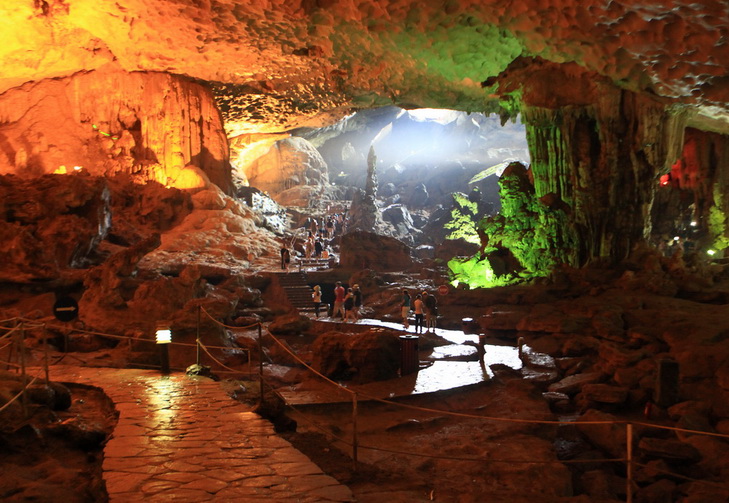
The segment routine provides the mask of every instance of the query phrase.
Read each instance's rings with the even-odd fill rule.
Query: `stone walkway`
[[[326,474],[307,457],[274,433],[272,425],[226,394],[218,383],[205,378],[188,377],[182,374],[163,376],[157,371],[53,366],[50,375],[53,381],[82,383],[102,388],[115,404],[119,414],[118,424],[104,450],[103,475],[111,502],[171,501],[180,502],[234,501],[239,502],[266,500],[277,503],[332,502],[354,502],[351,491]]]

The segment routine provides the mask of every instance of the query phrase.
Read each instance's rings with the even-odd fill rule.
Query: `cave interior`
[[[628,365],[642,374],[619,384],[632,390],[633,410],[648,402],[662,357],[680,361],[683,403],[702,404],[671,414],[671,419],[701,416],[703,429],[729,435],[729,312],[729,228],[729,9],[723,0],[611,0],[333,1],[153,0],[24,0],[0,7],[4,43],[0,49],[0,237],[0,312],[3,318],[50,319],[59,300],[74,300],[83,329],[143,339],[157,320],[173,320],[176,336],[193,341],[201,305],[220,320],[273,320],[269,307],[277,292],[265,274],[279,271],[279,248],[286,242],[301,259],[310,219],[347,213],[347,231],[328,244],[338,261],[330,275],[315,281],[361,283],[371,289],[373,316],[386,317],[396,303],[397,279],[430,289],[447,286],[442,309],[453,329],[467,316],[484,332],[504,330],[516,334],[597,334],[600,344],[552,352],[564,358],[593,350],[597,367],[611,385],[627,363],[605,353],[604,340],[627,352],[641,339],[646,353]],[[701,477],[729,480],[729,463],[714,460]],[[696,447],[704,453],[727,453],[726,444]],[[495,304],[514,308],[500,319]],[[689,488],[670,489],[689,498]]]

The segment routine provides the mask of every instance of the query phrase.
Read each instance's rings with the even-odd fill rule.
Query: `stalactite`
[[[677,115],[660,102],[603,84],[594,104],[553,108],[525,106],[522,118],[527,128],[536,196],[540,198],[549,195],[564,202],[569,209],[565,221],[555,220],[544,224],[557,226],[553,243],[555,255],[565,255],[558,248],[569,243],[578,243],[575,249],[567,250],[567,263],[578,267],[597,259],[609,262],[617,262],[626,258],[635,245],[647,239],[651,226],[650,211],[658,176],[673,160],[667,157],[669,150],[661,146],[675,134]]]
[[[190,164],[203,172],[199,179],[207,177],[227,192],[232,189],[227,140],[223,128],[222,119],[209,89],[186,78],[164,73],[126,72],[116,67],[76,74],[72,77],[29,83],[0,95],[0,134],[4,139],[0,152],[0,173],[12,173],[21,176],[36,176],[49,173],[63,173],[77,165],[93,175],[109,176],[119,172],[133,175],[143,181],[155,180],[165,185],[177,186],[177,179]]]

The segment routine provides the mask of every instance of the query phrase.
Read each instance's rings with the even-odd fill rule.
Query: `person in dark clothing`
[[[290,253],[288,249],[284,243],[280,251],[281,257],[281,269],[284,270],[288,270],[288,268],[290,261]]]
[[[321,255],[323,250],[323,246],[320,239],[317,238],[315,242],[315,257],[317,258],[321,257]]]
[[[355,323],[357,320],[354,313],[354,298],[353,289],[349,288],[345,297],[344,304],[345,315],[344,320],[346,323],[351,318]]]
[[[315,315],[318,320],[319,317],[319,313],[321,305],[322,300],[322,296],[321,287],[317,285],[313,287],[312,298],[314,305],[315,311]]]
[[[362,294],[358,284],[353,285],[354,307],[354,315],[356,320],[360,319],[360,309],[363,303]]]
[[[434,332],[437,322],[437,300],[434,295],[430,295],[427,291],[423,291],[422,294],[425,311],[425,319],[426,333],[429,333],[432,326]]]
[[[405,329],[409,329],[409,313],[411,309],[411,298],[408,291],[404,288],[402,292],[403,295],[401,303],[401,313],[403,320],[403,324]]]
[[[413,307],[415,318],[415,329],[416,333],[422,333],[423,328],[424,324],[424,304],[421,297],[421,294],[417,294],[415,299],[413,303]]]

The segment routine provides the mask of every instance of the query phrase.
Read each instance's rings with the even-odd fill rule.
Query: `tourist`
[[[362,297],[362,293],[360,289],[358,284],[353,285],[354,305],[354,314],[356,319],[359,320],[360,318],[360,311],[363,301]]]
[[[314,251],[314,244],[313,235],[309,234],[309,236],[306,241],[305,246],[305,256],[307,259],[311,259],[313,255]]]
[[[406,288],[402,290],[403,295],[401,303],[401,313],[402,315],[404,328],[407,330],[409,327],[409,314],[411,307],[411,298],[409,293]]]
[[[317,238],[314,245],[315,247],[315,256],[316,258],[320,258],[322,254],[323,248],[323,246],[320,238]]]
[[[309,226],[310,231],[312,234],[316,234],[318,231],[318,223],[316,219],[315,218],[311,218],[310,227]]]
[[[427,291],[423,291],[422,294],[424,303],[425,313],[426,329],[426,333],[430,332],[432,326],[434,334],[437,323],[437,300],[434,295],[430,295]]]
[[[280,251],[281,257],[281,268],[282,270],[286,270],[288,273],[288,269],[290,261],[290,253],[288,247],[287,247],[285,242],[284,242]]]
[[[338,312],[341,316],[344,320],[345,313],[343,307],[345,296],[345,290],[340,281],[336,281],[334,292],[335,297],[333,309],[332,313],[332,317],[336,317]]]
[[[417,294],[415,299],[413,303],[413,307],[415,318],[415,329],[416,333],[421,333],[424,326],[424,305],[421,294]]]
[[[344,302],[344,306],[345,314],[344,321],[348,322],[351,317],[353,323],[357,321],[354,311],[354,296],[353,289],[349,288],[345,297]]]
[[[317,285],[313,287],[312,299],[314,304],[315,315],[318,320],[319,317],[319,312],[322,298],[321,287]]]

